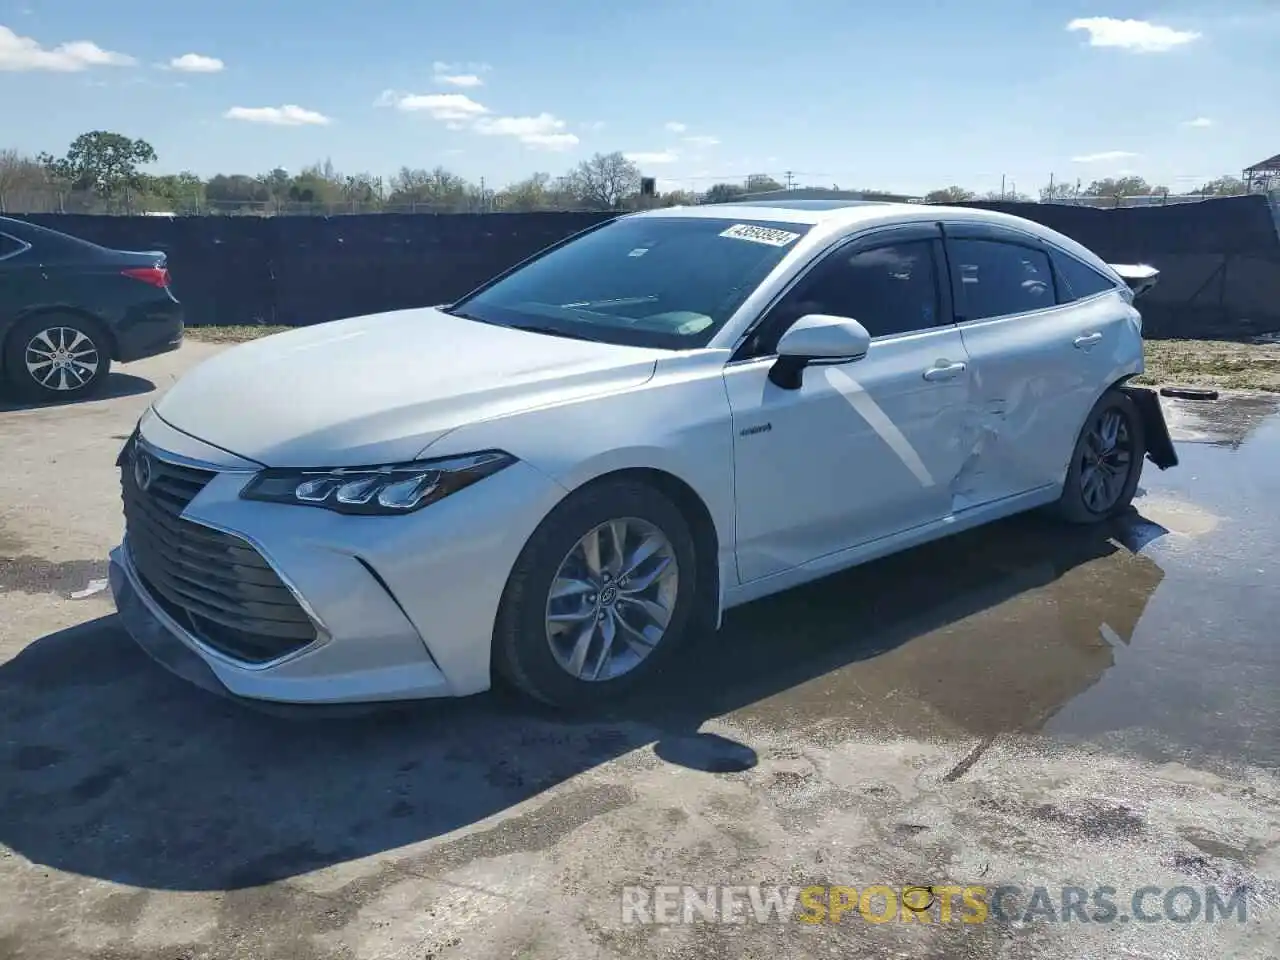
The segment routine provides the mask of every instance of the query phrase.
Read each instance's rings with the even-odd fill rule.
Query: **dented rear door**
[[[1109,330],[1110,317],[1123,305],[1116,294],[1110,307],[1059,303],[1048,249],[1037,237],[987,224],[948,223],[944,225],[957,322],[972,364],[972,405],[963,440],[968,452],[965,464],[953,487],[953,507],[956,512],[1062,483],[1079,428],[1100,391],[1101,370],[1114,347],[1115,331]]]

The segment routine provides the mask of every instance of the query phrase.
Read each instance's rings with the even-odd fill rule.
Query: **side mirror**
[[[864,358],[870,346],[871,336],[864,326],[854,319],[820,314],[810,314],[801,317],[781,336],[777,348],[778,359],[770,370],[768,379],[782,389],[797,389],[801,386],[804,367],[813,364],[850,362]]]

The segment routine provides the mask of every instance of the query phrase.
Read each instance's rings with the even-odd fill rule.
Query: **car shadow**
[[[130,374],[118,373],[110,373],[102,389],[88,397],[73,396],[66,399],[58,399],[36,403],[20,403],[10,400],[7,396],[4,383],[0,382],[0,412],[51,407],[58,407],[109,399],[114,399],[145,394],[156,390],[156,385],[148,379]]]
[[[1091,685],[1111,666],[1113,646],[1099,640],[1099,629],[1127,641],[1163,575],[1155,563],[1122,547],[1123,529],[1066,529],[1029,515],[931,544],[732,611],[720,633],[697,638],[666,677],[603,715],[570,716],[539,708],[502,689],[462,700],[327,712],[294,708],[258,709],[193,688],[151,663],[110,615],[36,640],[0,669],[0,716],[5,727],[0,842],[37,864],[148,889],[229,890],[255,886],[438,837],[426,857],[443,863],[472,849],[494,855],[538,848],[604,807],[626,803],[626,789],[590,779],[559,793],[552,812],[536,808],[458,836],[449,836],[634,750],[651,747],[658,760],[721,776],[752,768],[761,758],[749,735],[726,733],[760,724],[797,734],[832,723],[879,738],[904,733],[955,738],[1040,728],[1057,709]],[[702,728],[725,717],[719,732]]]

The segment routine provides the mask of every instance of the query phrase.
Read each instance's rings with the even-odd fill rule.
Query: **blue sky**
[[[1096,0],[902,0],[872,3],[861,0],[648,0],[644,3],[602,0],[372,0],[366,4],[230,0],[201,4],[87,0],[0,0],[0,97],[6,105],[0,147],[61,153],[74,136],[88,129],[108,129],[150,141],[159,155],[156,172],[260,172],[279,165],[291,170],[328,157],[340,171],[391,175],[400,165],[449,168],[495,187],[538,170],[557,174],[596,151],[623,150],[668,186],[702,187],[755,172],[795,172],[797,183],[919,191],[955,183],[981,191],[1000,188],[1001,178],[1029,193],[1054,176],[1073,181],[1132,171],[1182,190],[1280,151],[1280,5],[1273,0]]]

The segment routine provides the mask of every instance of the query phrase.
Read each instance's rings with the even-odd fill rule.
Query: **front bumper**
[[[128,536],[111,555],[109,582],[125,630],[156,660],[179,676],[207,689],[246,698],[289,703],[348,703],[467,695],[488,689],[493,625],[507,577],[529,535],[565,491],[536,470],[518,463],[443,501],[407,516],[386,518],[349,517],[314,508],[243,501],[238,494],[252,474],[212,447],[200,464],[220,471],[182,511],[183,520],[233,535],[255,548],[286,584],[316,625],[316,641],[273,661],[258,664],[239,660],[209,645],[150,589],[133,560]],[[163,439],[172,439],[172,431],[151,413],[142,423],[142,437],[163,457]],[[181,459],[191,465],[192,441],[186,437]]]

